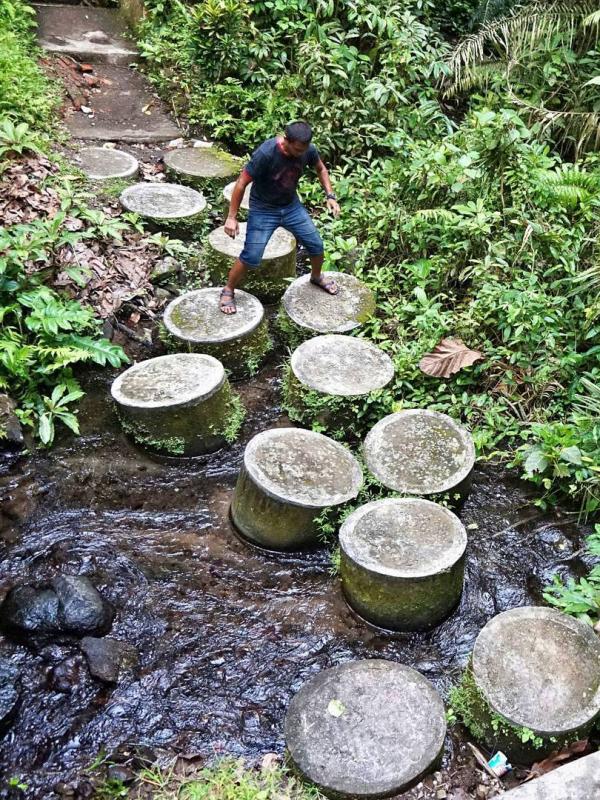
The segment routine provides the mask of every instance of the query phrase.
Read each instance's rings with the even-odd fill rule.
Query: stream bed
[[[57,783],[75,780],[103,749],[108,753],[125,745],[144,746],[161,759],[180,752],[208,759],[221,755],[244,756],[251,761],[268,752],[283,752],[282,722],[290,698],[309,677],[321,670],[355,658],[387,658],[411,665],[432,681],[444,695],[460,675],[479,630],[493,615],[515,606],[542,602],[541,590],[555,572],[574,576],[584,569],[579,551],[586,529],[567,513],[544,513],[532,504],[533,491],[496,464],[477,465],[471,495],[460,514],[469,534],[466,582],[460,607],[438,628],[426,634],[397,635],[374,630],[356,619],[345,605],[326,550],[300,554],[264,554],[239,541],[228,519],[228,506],[247,440],[266,427],[290,424],[279,409],[279,374],[273,366],[239,388],[249,411],[241,441],[231,448],[193,461],[163,464],[151,460],[125,438],[116,421],[109,397],[111,373],[91,374],[86,380],[88,393],[81,404],[81,438],[65,434],[51,451],[4,461],[1,468],[0,597],[16,583],[46,580],[60,572],[86,575],[117,608],[111,635],[135,646],[140,662],[112,688],[92,678],[77,643],[53,643],[35,651],[0,636],[0,658],[8,658],[20,669],[21,701],[16,716],[0,740],[0,775],[21,777],[29,788],[21,796],[55,799]],[[459,770],[464,741],[456,731],[449,735],[443,771],[450,787]]]

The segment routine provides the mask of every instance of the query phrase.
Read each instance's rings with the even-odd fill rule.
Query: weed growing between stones
[[[222,435],[226,442],[230,444],[234,442],[238,437],[242,425],[246,415],[246,411],[239,395],[233,393],[230,388],[229,409],[229,415],[225,426],[215,431],[215,434]]]
[[[291,351],[295,350],[297,347],[313,335],[313,332],[296,324],[289,316],[284,309],[280,307],[273,323],[275,332],[281,343]]]

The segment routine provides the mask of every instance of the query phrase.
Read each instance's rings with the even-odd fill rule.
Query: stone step
[[[127,29],[126,23],[117,10],[95,7],[51,4],[34,5],[38,26],[38,40],[41,47],[49,53],[67,55],[83,62],[126,66],[138,59],[137,47],[126,37]]]
[[[503,795],[504,800],[593,800],[600,797],[600,751],[562,766],[543,776],[525,784]]]
[[[124,151],[108,147],[85,147],[75,156],[74,161],[89,179],[98,181],[120,179],[124,180],[135,177],[139,170],[139,163],[136,158]]]
[[[173,140],[181,136],[181,132],[171,119],[165,106],[151,90],[144,77],[134,70],[124,67],[99,64],[95,66],[94,74],[99,80],[98,89],[91,94],[90,105],[94,115],[87,115],[79,111],[74,111],[66,120],[67,127],[74,138],[90,140],[134,142],[161,142]]]
[[[149,223],[159,229],[176,233],[183,237],[187,234],[193,234],[196,227],[201,220],[207,205],[204,196],[192,188],[178,184],[141,182],[128,187],[120,194],[120,202],[126,210],[137,214]]]

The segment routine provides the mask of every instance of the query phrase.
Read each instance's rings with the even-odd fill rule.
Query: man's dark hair
[[[310,143],[313,135],[311,126],[306,121],[295,121],[285,126],[285,137],[290,141],[294,141],[306,144]]]

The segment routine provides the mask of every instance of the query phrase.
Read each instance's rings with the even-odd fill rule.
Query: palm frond
[[[574,0],[570,2],[563,0],[552,0],[548,3],[541,0],[535,0],[524,7],[517,7],[505,16],[482,25],[477,32],[464,38],[455,48],[451,54],[448,61],[454,91],[461,90],[466,81],[471,80],[470,74],[477,65],[489,59],[487,54],[491,51],[507,62],[518,59],[521,54],[542,44],[548,45],[555,34],[560,32],[567,42],[572,41],[584,17],[597,9],[597,0]]]
[[[587,377],[582,377],[581,381],[581,385],[585,392],[576,394],[574,405],[574,410],[586,419],[595,420],[600,419],[600,385],[594,382]]]

